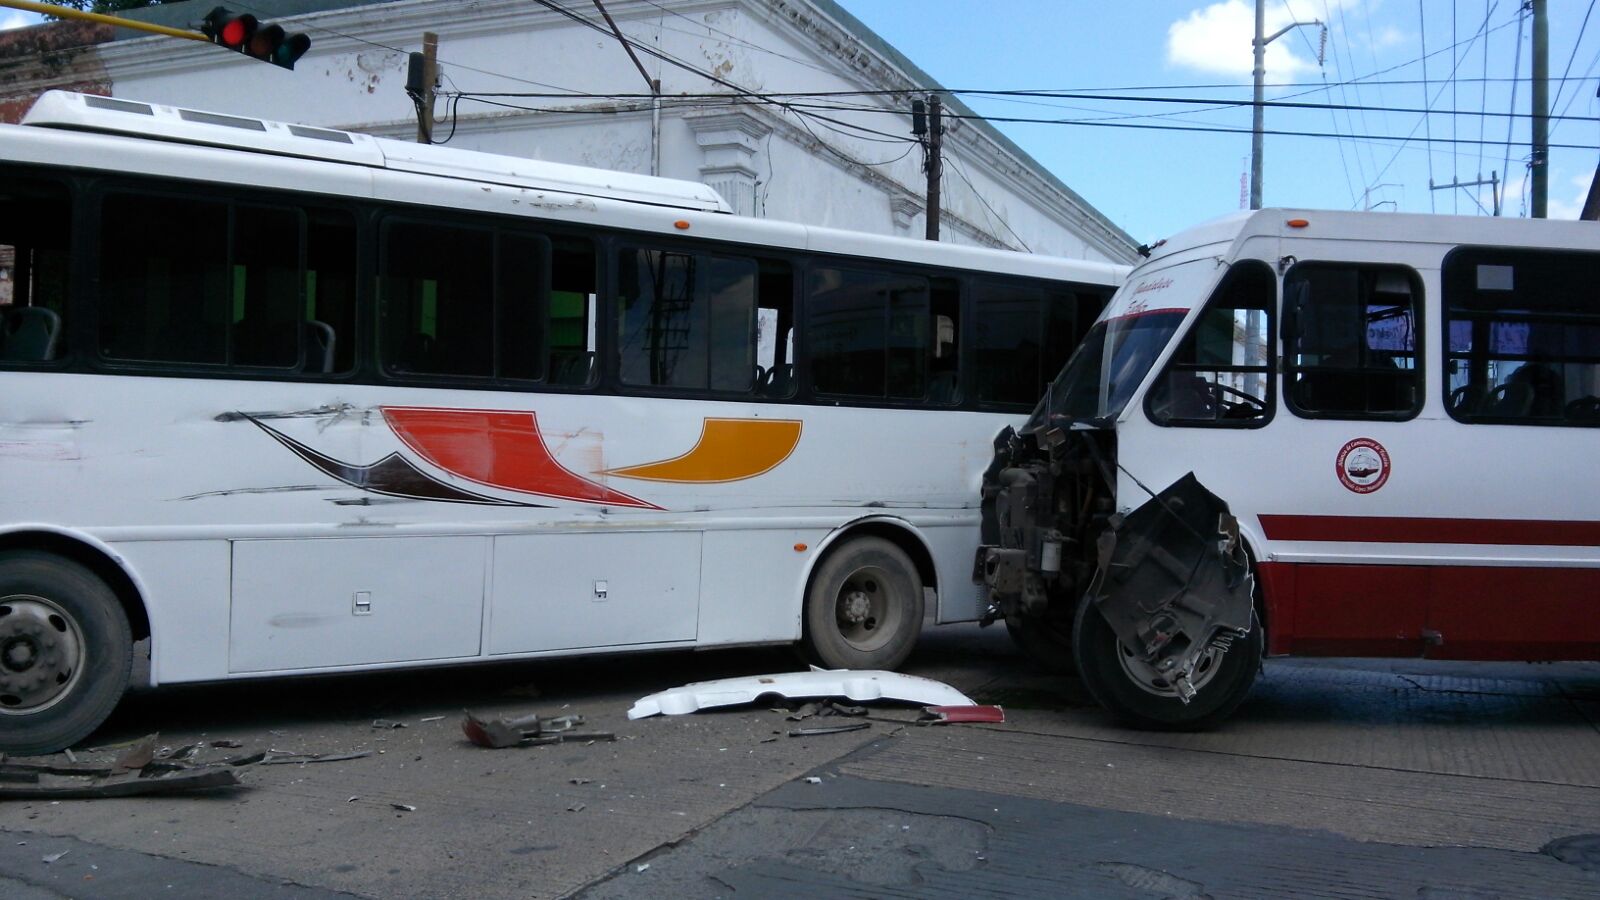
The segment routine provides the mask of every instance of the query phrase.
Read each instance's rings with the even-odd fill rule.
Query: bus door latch
[[[370,591],[359,591],[354,593],[353,600],[353,614],[358,616],[369,615],[372,613],[372,596]]]
[[[604,580],[598,580],[594,582],[594,593],[596,601],[602,601],[607,599],[608,595],[608,582]]]

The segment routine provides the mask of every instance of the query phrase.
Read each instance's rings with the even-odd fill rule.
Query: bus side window
[[[759,396],[783,399],[793,396],[796,381],[794,374],[794,317],[793,313],[794,281],[792,266],[783,260],[760,260],[758,291],[755,379]]]
[[[1271,419],[1274,410],[1272,320],[1276,297],[1276,279],[1270,267],[1258,260],[1238,261],[1225,276],[1151,388],[1146,401],[1147,413],[1156,424],[1186,426],[1259,427]]]
[[[1447,348],[1445,364],[1446,409],[1454,419],[1471,423],[1600,426],[1600,300],[1595,293],[1593,273],[1600,264],[1600,254],[1508,248],[1460,248],[1447,256],[1442,270],[1444,331]]]
[[[1421,282],[1412,270],[1398,266],[1311,262],[1298,264],[1287,273],[1284,284],[1285,401],[1298,416],[1313,418],[1368,419],[1404,419],[1416,415],[1423,403],[1423,378],[1418,331],[1422,299]]]
[[[817,393],[859,398],[925,399],[927,391],[929,359],[932,354],[934,323],[931,312],[929,283],[926,278],[881,272],[828,267],[811,270],[807,295],[809,376],[812,387]]]
[[[548,363],[547,383],[568,386],[589,386],[597,381],[596,349],[597,329],[596,302],[597,293],[596,254],[593,243],[583,238],[558,237],[551,240],[551,282],[546,324]]]
[[[69,246],[72,207],[67,189],[58,183],[0,173],[0,364],[49,362],[65,353]]]
[[[621,379],[624,384],[695,391],[747,392],[756,388],[756,298],[759,265],[752,259],[673,250],[625,247],[620,251],[618,298],[618,349]]]

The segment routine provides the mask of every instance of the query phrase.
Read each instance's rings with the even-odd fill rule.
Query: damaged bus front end
[[[1256,628],[1250,563],[1226,503],[1206,489],[1191,473],[1164,485],[1147,485],[1118,463],[1118,420],[1183,331],[1193,306],[1215,283],[1216,262],[1206,259],[1133,274],[1020,430],[1007,428],[995,441],[995,457],[983,480],[982,537],[973,575],[990,599],[986,621],[1001,619],[1027,657],[1054,672],[1076,671],[1097,701],[1121,719],[1140,728],[1204,729],[1230,714],[1249,690],[1261,658],[1261,628]]]

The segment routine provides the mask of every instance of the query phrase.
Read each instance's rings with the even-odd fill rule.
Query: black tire
[[[1052,615],[1016,619],[1004,619],[1007,632],[1015,645],[1030,664],[1040,670],[1052,675],[1069,675],[1077,673],[1070,617],[1059,623]]]
[[[1076,615],[1074,631],[1074,644],[1080,678],[1095,701],[1124,723],[1143,730],[1196,731],[1212,728],[1232,714],[1247,696],[1261,665],[1263,646],[1262,628],[1254,621],[1248,635],[1234,640],[1230,649],[1214,658],[1204,680],[1196,678],[1197,695],[1186,705],[1172,692],[1160,694],[1157,687],[1143,687],[1123,661],[1124,648],[1093,602],[1083,602]]]
[[[803,616],[802,652],[816,664],[829,669],[893,669],[903,663],[913,649],[923,624],[923,583],[914,563],[901,549],[888,540],[875,537],[852,538],[831,549],[814,572],[807,592]]]
[[[57,752],[85,738],[108,717],[128,686],[134,649],[127,617],[111,588],[86,568],[49,553],[15,550],[0,552],[0,752],[21,755]]]

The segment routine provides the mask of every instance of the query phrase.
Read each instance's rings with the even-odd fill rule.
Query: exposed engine
[[[1189,473],[1126,515],[1117,513],[1115,431],[1049,419],[1041,426],[1038,416],[1020,433],[1008,428],[996,440],[996,456],[984,479],[982,545],[977,553],[975,580],[987,586],[991,603],[986,622],[1002,616],[1014,630],[1039,628],[1055,635],[1063,653],[1070,653],[1071,624],[1081,602],[1093,603],[1122,644],[1186,705],[1197,693],[1190,678],[1207,654],[1225,653],[1234,638],[1248,634],[1253,622],[1253,582],[1236,523],[1225,504]]]

